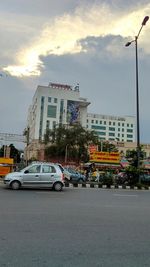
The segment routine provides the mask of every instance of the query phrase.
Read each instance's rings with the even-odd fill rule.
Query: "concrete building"
[[[94,114],[89,114],[91,113],[87,114],[87,129],[91,130],[95,130],[99,136],[100,139],[102,140],[106,140],[115,141],[115,140],[123,142],[135,142],[135,117],[129,116],[123,116],[125,117],[119,116],[113,116]]]
[[[96,114],[88,113],[87,109],[90,102],[85,98],[80,97],[79,85],[73,87],[65,84],[51,83],[47,86],[38,86],[34,95],[31,106],[29,108],[28,112],[27,129],[29,129],[28,134],[28,145],[25,150],[25,154],[27,159],[34,158],[39,158],[39,153],[44,152],[44,148],[43,143],[39,143],[39,140],[43,140],[46,129],[53,129],[57,125],[61,124],[65,125],[69,125],[78,121],[81,125],[89,130],[95,130],[99,136],[102,143],[104,139],[113,142],[117,142],[116,144],[119,150],[124,152],[128,149],[128,143],[130,148],[135,146],[135,117],[129,116],[113,116]],[[42,158],[44,157],[42,154]]]
[[[29,108],[28,113],[28,117],[29,137],[30,141],[37,140],[43,140],[46,129],[53,129],[56,125],[61,124],[66,125],[70,125],[71,123],[78,122],[84,127],[86,127],[87,107],[90,103],[86,98],[80,98],[79,85],[78,85],[73,88],[72,86],[68,85],[53,83],[51,83],[47,86],[38,86],[36,90],[35,94],[33,98],[32,104]]]
[[[65,125],[69,125],[70,123],[79,122],[84,127],[90,130],[95,130],[99,136],[103,147],[103,140],[108,140],[116,145],[116,146],[121,153],[125,155],[127,150],[136,149],[136,129],[135,131],[136,124],[135,117],[129,116],[113,116],[96,114],[88,113],[88,107],[89,103],[86,98],[80,98],[79,86],[73,87],[69,85],[59,84],[55,83],[51,83],[47,86],[38,86],[34,95],[31,106],[29,107],[28,114],[28,119],[27,128],[29,128],[29,141],[28,145],[25,150],[25,157],[28,161],[32,158],[44,160],[44,151],[45,147],[44,144],[39,142],[39,140],[43,140],[44,134],[47,128],[52,129],[56,125],[61,123]],[[143,148],[145,152],[145,157],[150,157],[150,144],[142,144]]]

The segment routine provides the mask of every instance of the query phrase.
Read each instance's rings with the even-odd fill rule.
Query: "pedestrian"
[[[96,169],[96,180],[95,181],[99,183],[99,178],[100,174],[99,176],[99,171],[100,170]]]

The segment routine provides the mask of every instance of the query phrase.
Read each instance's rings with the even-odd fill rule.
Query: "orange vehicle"
[[[0,176],[2,177],[9,173],[13,171],[13,167],[14,161],[12,158],[1,158],[0,156]]]

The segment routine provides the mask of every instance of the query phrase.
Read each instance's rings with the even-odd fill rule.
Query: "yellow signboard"
[[[116,164],[120,163],[120,153],[118,152],[98,152],[94,151],[96,152],[91,152],[90,155],[90,162],[105,163],[115,164],[116,162]]]
[[[0,164],[8,164],[12,165],[14,162],[13,158],[6,158],[0,157]]]

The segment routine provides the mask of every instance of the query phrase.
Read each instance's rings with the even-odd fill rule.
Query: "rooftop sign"
[[[67,90],[72,90],[72,86],[65,84],[51,83],[49,83],[49,86],[53,88]]]

